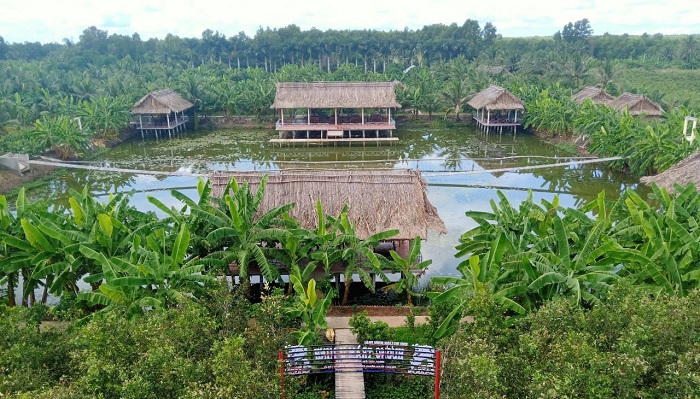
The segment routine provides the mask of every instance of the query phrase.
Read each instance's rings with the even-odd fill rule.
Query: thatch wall
[[[694,153],[682,161],[658,175],[642,177],[640,181],[644,184],[650,185],[655,182],[660,188],[664,188],[670,193],[675,192],[674,184],[685,186],[690,183],[694,183],[696,187],[700,187],[700,153]]]
[[[184,99],[172,90],[166,89],[165,89],[149,93],[136,102],[133,109],[131,110],[132,114],[168,114],[172,112],[181,112],[194,106],[192,103]]]
[[[661,106],[642,95],[625,92],[617,98],[608,103],[609,106],[617,110],[621,111],[628,109],[631,115],[636,116],[644,114],[650,117],[661,116],[664,111]]]
[[[316,201],[320,199],[325,214],[337,217],[347,201],[349,205],[348,217],[356,223],[356,230],[359,237],[364,238],[379,232],[392,229],[398,229],[400,234],[393,239],[409,240],[418,236],[426,240],[428,228],[443,235],[447,231],[435,208],[428,200],[426,193],[426,184],[417,170],[372,170],[354,171],[336,170],[326,171],[287,170],[276,172],[241,172],[217,171],[210,176],[213,196],[222,196],[224,189],[232,176],[239,182],[248,181],[252,189],[256,190],[263,175],[268,173],[268,181],[263,201],[260,208],[262,212],[289,203],[296,203],[290,214],[309,230],[317,227]]]
[[[495,85],[490,85],[489,87],[476,94],[467,104],[476,109],[497,110],[524,110],[524,104],[521,100],[505,89]]]
[[[588,86],[590,87],[586,87],[577,93],[572,96],[572,100],[580,104],[583,103],[586,99],[590,99],[593,103],[598,104],[606,104],[614,100],[614,97],[601,88],[592,87]]]
[[[277,83],[275,100],[271,107],[273,109],[316,108],[401,108],[401,104],[397,102],[394,87],[399,82],[316,82],[310,83],[298,82]]]

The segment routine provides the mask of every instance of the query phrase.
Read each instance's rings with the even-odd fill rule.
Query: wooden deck
[[[361,123],[340,123],[336,124],[328,123],[278,123],[276,125],[276,130],[281,131],[326,131],[330,130],[355,131],[360,131],[364,130],[368,131],[385,130],[394,130],[396,127],[393,120],[389,122],[367,122],[363,124]]]
[[[504,121],[495,119],[486,121],[486,119],[475,116],[473,118],[481,129],[487,132],[489,132],[492,128],[499,131],[499,134],[503,132],[504,128],[508,129],[507,130],[511,129],[514,134],[519,126],[521,126],[520,120],[514,121]]]
[[[274,139],[270,139],[270,144],[279,144],[280,146],[287,145],[293,146],[297,144],[301,144],[304,146],[318,146],[333,145],[335,146],[339,143],[348,143],[349,146],[360,143],[363,147],[368,143],[376,143],[377,146],[387,143],[392,144],[399,141],[399,137],[374,137],[372,138],[310,138]]]

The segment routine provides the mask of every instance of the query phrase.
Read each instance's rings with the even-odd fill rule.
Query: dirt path
[[[29,182],[49,175],[55,170],[55,168],[46,166],[33,165],[31,171],[21,176],[14,172],[8,170],[0,169],[0,195],[5,194],[24,185]]]

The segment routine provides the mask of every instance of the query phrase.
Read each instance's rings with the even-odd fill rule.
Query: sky
[[[65,39],[77,42],[83,30],[90,26],[112,33],[131,35],[136,32],[144,40],[155,37],[163,38],[169,33],[182,37],[201,37],[203,30],[210,29],[230,37],[243,31],[252,38],[259,27],[280,28],[294,23],[304,31],[315,27],[321,30],[334,29],[415,30],[430,24],[461,24],[467,19],[477,20],[481,26],[490,21],[504,37],[551,36],[566,24],[587,18],[595,36],[606,33],[638,35],[645,33],[682,34],[700,33],[700,9],[694,0],[503,0],[496,2],[469,0],[354,0],[350,1],[286,0],[248,1],[202,0],[60,0],[0,0],[0,35],[8,42],[61,42]]]

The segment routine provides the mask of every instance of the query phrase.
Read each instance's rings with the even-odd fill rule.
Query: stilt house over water
[[[628,110],[631,116],[638,116],[645,115],[645,119],[660,117],[663,115],[664,111],[661,106],[642,95],[625,92],[617,98],[607,104],[618,111]]]
[[[572,100],[580,104],[582,104],[585,100],[589,99],[595,104],[607,104],[615,99],[614,97],[601,88],[593,87],[589,86],[584,88],[580,91],[572,96]]]
[[[278,111],[279,118],[276,124],[276,129],[279,133],[279,138],[271,141],[281,143],[295,140],[321,142],[330,140],[349,141],[373,141],[378,142],[399,140],[392,134],[397,125],[392,117],[392,108],[401,108],[401,104],[397,102],[394,88],[398,82],[310,82],[277,83],[275,100],[271,107]]]
[[[258,212],[262,213],[289,203],[296,204],[289,214],[307,229],[316,229],[318,220],[315,202],[320,201],[325,214],[338,217],[346,202],[349,206],[348,219],[356,225],[356,235],[362,239],[383,231],[397,229],[399,233],[381,246],[386,252],[390,249],[405,257],[409,254],[411,241],[416,237],[427,239],[429,229],[444,235],[447,230],[435,207],[428,201],[425,181],[417,170],[333,170],[323,171],[303,170],[284,170],[277,172],[247,172],[217,171],[210,175],[213,196],[220,197],[232,176],[240,183],[247,180],[252,191],[256,191],[263,176],[268,174],[268,183]],[[342,273],[342,264],[333,268],[332,273]],[[250,275],[256,274],[251,270]]]
[[[514,134],[516,131],[517,127],[521,125],[522,115],[525,109],[524,104],[521,100],[504,88],[495,85],[491,85],[477,94],[466,103],[477,111],[473,117],[479,127],[487,132],[492,128],[498,129],[499,133],[506,129],[512,128]]]
[[[194,106],[192,103],[184,99],[170,89],[164,89],[149,93],[135,103],[134,107],[131,111],[132,115],[138,116],[138,120],[131,123],[137,124],[143,138],[148,134],[154,134],[157,138],[160,134],[167,133],[170,138],[173,133],[178,133],[182,131],[186,131],[186,125],[189,120],[188,116],[185,115],[185,111]]]

